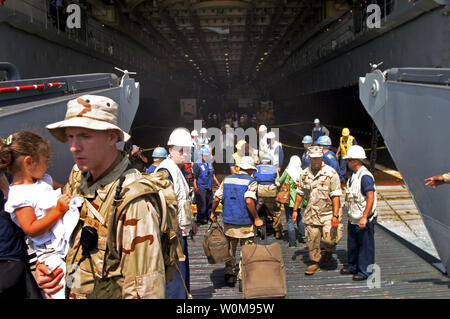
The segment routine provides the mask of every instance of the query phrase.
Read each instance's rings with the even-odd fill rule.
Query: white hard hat
[[[206,128],[202,128],[200,131],[200,133],[207,133],[207,129]]]
[[[193,130],[191,133],[192,138],[193,137],[197,137],[198,135],[198,134],[197,130]]]
[[[364,150],[361,146],[357,145],[354,145],[348,148],[347,155],[343,158],[346,159],[365,159],[367,158]]]
[[[260,125],[259,130],[260,132],[265,131],[267,131],[267,127],[264,125]]]
[[[257,170],[255,166],[254,165],[254,161],[252,157],[248,156],[243,156],[240,161],[240,162],[236,165],[242,169],[246,170],[249,169]]]
[[[268,133],[267,136],[268,139],[274,139],[276,136],[274,132],[272,131]]]
[[[319,117],[318,119],[317,117],[314,121],[314,124],[320,123]]]
[[[176,128],[171,134],[170,136],[167,144],[169,145],[185,147],[191,147],[192,143],[191,136],[188,130],[184,128]]]

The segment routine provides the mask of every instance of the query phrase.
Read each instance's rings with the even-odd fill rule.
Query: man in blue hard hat
[[[211,153],[208,147],[205,146],[200,149],[200,158],[194,163],[193,168],[193,185],[195,192],[195,199],[197,206],[197,224],[207,224],[209,215],[211,210],[213,197],[212,190],[212,184],[214,180],[219,187],[220,185],[215,175],[214,171],[210,157]]]
[[[301,167],[303,170],[310,166],[311,164],[309,157],[308,158],[309,152],[309,147],[311,147],[312,146],[313,140],[311,136],[307,135],[303,137],[302,142],[305,150],[301,158]]]
[[[324,155],[323,157],[323,161],[325,164],[330,166],[338,173],[341,183],[345,183],[344,177],[342,176],[339,163],[337,159],[336,155],[330,148],[332,144],[331,139],[327,136],[320,136],[317,141],[317,145],[322,146],[322,151]]]
[[[161,147],[156,147],[153,152],[152,155],[153,160],[153,164],[147,169],[147,173],[153,173],[161,162],[165,159],[167,158],[168,154],[165,148]]]

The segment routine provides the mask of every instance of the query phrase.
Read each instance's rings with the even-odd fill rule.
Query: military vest
[[[109,298],[121,298],[123,284],[120,265],[122,251],[118,249],[117,227],[119,222],[123,220],[128,204],[139,197],[145,196],[150,211],[158,209],[161,214],[161,248],[165,266],[166,282],[170,282],[177,268],[176,263],[185,260],[181,245],[181,235],[178,230],[177,207],[177,199],[172,184],[167,178],[168,172],[137,175],[134,169],[130,169],[122,173],[123,178],[122,185],[119,178],[98,192],[92,201],[86,198],[80,210],[80,221],[73,232],[71,240],[73,244],[70,249],[66,258],[67,267],[66,282],[74,283],[73,273],[78,272],[78,276],[82,277],[80,287],[68,284],[68,297]],[[83,256],[80,243],[81,231],[84,226],[89,226],[97,230],[98,238],[97,245],[89,257]],[[69,189],[65,192],[72,196],[84,196],[79,191],[82,172],[76,168],[72,172],[69,182]]]

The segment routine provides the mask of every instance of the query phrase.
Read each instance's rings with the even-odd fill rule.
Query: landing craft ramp
[[[340,275],[339,271],[347,261],[347,238],[345,229],[343,238],[338,244],[331,263],[312,276],[306,276],[304,272],[309,262],[307,244],[298,244],[297,249],[290,249],[286,241],[275,240],[273,234],[269,234],[267,243],[280,242],[287,274],[287,293],[289,299],[327,299],[344,298],[348,299],[365,298],[441,298],[445,299],[450,298],[450,279],[444,275],[431,265],[432,259],[426,255],[419,256],[416,249],[408,243],[381,227],[377,225],[375,231],[375,262],[380,268],[380,288],[369,288],[366,281],[354,282],[351,276]],[[210,265],[204,255],[202,244],[202,240],[208,225],[202,225],[193,240],[189,239],[189,260],[191,272],[191,293],[195,299],[237,299],[243,297],[237,285],[232,288],[227,286],[224,280],[224,264]],[[283,211],[283,227],[287,230],[285,217]],[[236,256],[240,256],[240,245],[238,247]]]

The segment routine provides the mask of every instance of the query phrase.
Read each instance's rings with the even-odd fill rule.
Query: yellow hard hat
[[[343,128],[342,132],[342,136],[349,136],[350,134],[350,132],[348,128]]]
[[[239,151],[245,143],[246,145],[246,141],[245,140],[241,140],[237,142],[236,147]]]

